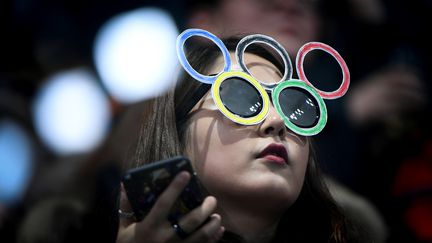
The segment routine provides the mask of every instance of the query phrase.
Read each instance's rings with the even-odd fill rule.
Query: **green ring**
[[[286,126],[291,130],[297,134],[304,136],[310,136],[315,135],[322,131],[326,124],[327,120],[327,110],[324,101],[317,91],[315,90],[303,81],[295,79],[290,79],[292,80],[285,81],[276,86],[272,92],[272,96],[273,104],[279,114],[282,118]],[[316,125],[310,128],[301,128],[296,125],[290,121],[286,115],[282,111],[281,106],[279,102],[279,96],[282,90],[289,87],[296,87],[301,88],[309,92],[318,102],[319,109],[320,113],[320,117]]]

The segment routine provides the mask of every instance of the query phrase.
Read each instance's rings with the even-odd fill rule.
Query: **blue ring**
[[[209,76],[198,73],[189,63],[185,55],[184,46],[187,39],[193,36],[200,36],[208,39],[215,43],[219,48],[222,52],[225,62],[224,68],[222,72],[228,72],[231,68],[231,60],[229,52],[223,42],[219,38],[207,31],[199,29],[187,29],[178,36],[176,44],[178,58],[185,71],[195,79],[201,82],[209,84],[213,84],[216,79],[218,75],[214,76]]]

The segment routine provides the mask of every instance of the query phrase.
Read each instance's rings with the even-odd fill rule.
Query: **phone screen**
[[[182,171],[188,171],[191,175],[191,179],[177,200],[171,210],[168,219],[171,221],[178,221],[178,219],[202,203],[204,197],[202,188],[188,159],[182,156],[178,156],[169,159],[152,163],[126,172],[122,179],[127,195],[135,214],[136,220],[140,220],[149,212],[159,196],[166,188],[178,173]]]

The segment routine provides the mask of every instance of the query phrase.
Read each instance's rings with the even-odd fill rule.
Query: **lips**
[[[273,143],[269,145],[262,151],[260,153],[257,158],[262,158],[270,162],[272,162],[280,164],[284,164],[284,165],[288,163],[288,156],[286,148],[283,145],[279,144]]]

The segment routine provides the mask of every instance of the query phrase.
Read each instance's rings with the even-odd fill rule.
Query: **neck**
[[[222,223],[228,231],[230,231],[240,236],[248,243],[265,243],[270,242],[275,234],[282,212],[277,213],[265,211],[265,212],[257,207],[251,208],[246,207],[246,205],[242,205],[223,203],[219,203],[219,212],[222,218]]]

